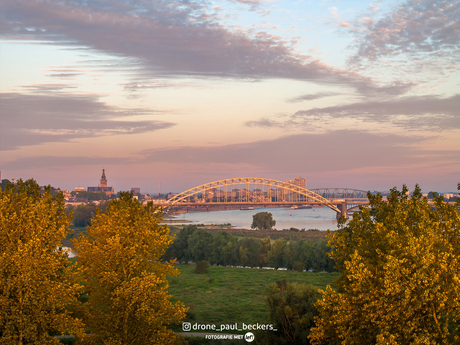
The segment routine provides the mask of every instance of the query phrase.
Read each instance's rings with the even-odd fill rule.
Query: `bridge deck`
[[[165,204],[165,205],[174,207],[181,206],[197,206],[228,205],[232,205],[239,206],[237,205],[246,206],[282,206],[305,205],[326,205],[325,203],[317,202],[295,201],[297,202],[282,201],[284,202],[180,202],[173,204]],[[357,201],[353,200],[347,200],[348,203],[355,205],[365,205],[370,202],[362,200]]]

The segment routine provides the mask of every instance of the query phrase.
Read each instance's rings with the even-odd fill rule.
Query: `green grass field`
[[[309,284],[317,288],[323,289],[328,285],[332,285],[334,280],[338,278],[339,273],[318,273],[242,268],[237,268],[210,266],[208,274],[198,274],[192,273],[196,265],[177,265],[181,273],[178,277],[169,277],[170,287],[167,291],[174,296],[170,299],[174,302],[178,300],[184,303],[189,308],[187,321],[199,323],[251,323],[262,322],[266,320],[268,310],[264,302],[263,292],[266,285],[285,279],[289,282]]]

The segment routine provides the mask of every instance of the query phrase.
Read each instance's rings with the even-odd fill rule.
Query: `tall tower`
[[[107,187],[107,180],[105,174],[105,169],[103,169],[103,170],[100,182],[100,187]]]

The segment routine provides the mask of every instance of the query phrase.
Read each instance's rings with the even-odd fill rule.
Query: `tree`
[[[238,238],[226,231],[220,230],[213,236],[212,255],[212,263],[219,265],[233,265],[237,264],[238,256],[237,246],[238,242]]]
[[[272,244],[267,256],[267,262],[270,266],[275,268],[276,269],[281,268],[279,267],[284,267],[286,263],[285,257],[285,253],[287,244],[286,240],[283,238],[279,238]]]
[[[74,209],[72,222],[75,227],[83,227],[87,226],[91,224],[91,220],[96,214],[97,205],[93,203],[88,203],[90,204],[83,204],[79,205]]]
[[[92,202],[87,204],[83,204],[79,205],[75,208],[71,205],[67,206],[66,210],[74,210],[72,222],[75,227],[84,227],[91,224],[91,220],[96,214],[96,210],[97,208],[101,209],[102,213],[104,213],[108,205],[109,201],[103,201],[96,205],[96,204]]]
[[[330,239],[329,244],[334,250],[329,254],[336,262],[341,275],[336,284],[338,288],[337,292],[328,287],[317,304],[320,314],[317,320],[317,326],[312,330],[311,341],[316,344],[435,344],[460,343],[459,331],[460,313],[460,216],[457,210],[458,204],[453,206],[443,203],[442,197],[435,197],[435,210],[430,206],[417,184],[411,198],[407,194],[406,186],[399,192],[396,188],[392,189],[387,203],[383,201],[381,195],[374,196],[368,193],[370,205],[359,210],[347,224],[341,223],[341,227]]]
[[[207,231],[202,229],[196,229],[188,238],[188,251],[191,258],[195,262],[206,260],[206,261],[211,260],[212,252],[213,239],[213,235]]]
[[[259,253],[261,249],[262,245],[262,241],[259,239],[249,237],[245,237],[239,241],[238,246],[239,244],[240,260],[240,265],[254,267],[259,266]]]
[[[79,286],[70,282],[67,275],[68,257],[60,247],[67,234],[71,216],[66,214],[63,195],[52,196],[49,186],[44,188],[44,193],[40,193],[40,188],[34,180],[24,181],[20,180],[15,184],[6,184],[4,191],[0,192],[0,344],[59,344],[58,340],[49,334],[71,332],[76,335],[83,335],[83,326],[81,321],[72,317],[71,313],[66,307],[77,303]]]
[[[427,196],[428,199],[433,199],[437,196],[440,195],[436,192],[432,191],[430,191]]]
[[[85,198],[91,201],[107,200],[109,198],[105,192],[99,192],[83,191],[79,191],[77,192],[73,191],[72,190],[71,195],[78,197],[76,198]]]
[[[253,215],[253,221],[251,227],[252,229],[265,230],[271,229],[276,223],[276,221],[272,219],[272,214],[268,212],[260,212]]]
[[[323,271],[331,272],[334,271],[335,262],[330,258],[328,254],[331,250],[326,243],[328,243],[327,239],[322,239],[315,243],[313,247],[312,255],[311,260],[311,267],[313,270],[318,272]]]
[[[188,238],[198,229],[196,225],[186,225],[181,229],[179,233],[175,236],[174,241],[168,248],[167,253],[167,257],[170,259],[176,258],[180,262],[188,262],[191,258],[188,248]]]
[[[162,218],[162,209],[155,208],[151,202],[144,206],[134,199],[130,193],[122,193],[119,200],[112,200],[103,215],[100,209],[88,228],[88,237],[82,236],[73,242],[79,259],[78,263],[89,298],[85,306],[85,316],[91,336],[86,338],[85,343],[96,344],[170,344],[179,341],[173,331],[166,328],[169,323],[178,322],[185,317],[186,310],[181,302],[171,303],[167,292],[168,284],[166,276],[178,274],[178,270],[174,268],[173,262],[162,263],[160,258],[172,241],[168,227],[159,225]]]
[[[265,301],[268,306],[269,312],[269,323],[273,324],[277,331],[265,331],[256,335],[257,342],[263,344],[309,344],[308,337],[311,328],[314,324],[314,319],[318,314],[315,307],[315,303],[321,295],[318,290],[309,285],[285,282],[285,279],[266,286],[264,291]]]

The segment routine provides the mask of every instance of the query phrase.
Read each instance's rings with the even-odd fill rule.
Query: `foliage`
[[[267,212],[259,212],[254,215],[253,216],[253,220],[251,226],[252,229],[265,230],[270,229],[274,226],[275,226],[276,222],[273,218],[271,213]]]
[[[259,267],[270,266],[277,269],[284,267],[290,270],[294,269],[298,270],[309,269],[316,271],[325,271],[330,272],[334,271],[334,261],[326,254],[331,250],[327,245],[327,238],[315,243],[307,240],[287,241],[282,237],[272,243],[268,237],[263,239],[248,237],[240,239],[228,232],[220,230],[214,235],[194,225],[187,225],[177,234],[172,245],[168,249],[161,260],[176,259],[181,262],[198,261],[205,260],[213,264],[221,265]]]
[[[311,269],[315,271],[325,271],[330,272],[334,271],[335,261],[328,256],[331,251],[330,247],[328,249],[327,239],[322,239],[324,240],[319,241],[314,244],[313,249],[311,256]]]
[[[339,291],[335,292],[329,286],[317,304],[320,314],[317,320],[317,327],[312,330],[311,343],[344,344],[436,344],[459,343],[460,303],[460,216],[455,205],[444,204],[441,197],[434,197],[435,209],[430,206],[417,184],[411,198],[407,194],[405,185],[401,192],[393,188],[387,202],[383,201],[381,195],[368,195],[370,206],[362,209],[330,239],[330,246],[335,250],[329,254],[336,262],[341,275],[337,283]]]
[[[63,195],[52,196],[49,185],[41,194],[39,185],[33,180],[24,181],[20,180],[15,184],[7,184],[4,191],[0,192],[0,344],[59,344],[58,340],[48,334],[70,332],[81,335],[83,330],[81,321],[72,317],[66,306],[76,304],[79,286],[68,282],[67,275],[68,256],[60,249],[62,239],[66,236],[71,217],[65,213]]]
[[[238,246],[238,240],[236,237],[225,231],[218,231],[213,237],[212,262],[218,265],[236,265],[238,261],[238,254],[237,250]]]
[[[208,270],[210,266],[210,264],[206,261],[202,260],[204,261],[199,261],[196,265],[196,266],[193,272],[197,274],[201,274],[210,272]]]
[[[188,253],[190,258],[195,262],[206,260],[211,260],[213,238],[212,234],[202,229],[197,229],[189,236],[187,241],[188,247]]]
[[[286,259],[286,254],[285,256],[287,243],[284,238],[279,238],[281,239],[278,239],[272,244],[270,249],[268,253],[267,262],[270,266],[275,268],[276,269],[280,268],[281,267],[285,267]]]
[[[167,276],[179,273],[173,266],[173,262],[163,263],[159,260],[172,240],[167,226],[160,226],[161,212],[150,203],[144,207],[128,193],[122,193],[119,200],[112,200],[103,215],[99,209],[88,230],[88,237],[81,237],[73,242],[79,258],[78,264],[89,298],[84,310],[86,322],[92,335],[86,339],[84,343],[97,344],[169,344],[177,342],[178,338],[166,326],[172,322],[178,322],[185,317],[185,309],[182,303],[178,302],[173,305],[169,300]]]
[[[277,331],[259,332],[256,336],[257,343],[266,344],[309,344],[308,337],[311,328],[314,324],[314,318],[318,314],[314,305],[317,300],[321,296],[318,290],[309,285],[294,283],[290,283],[285,280],[281,280],[267,286],[264,291],[265,299],[269,309],[269,323],[273,324]]]
[[[109,198],[105,192],[99,192],[83,191],[79,191],[77,192],[73,191],[72,190],[71,195],[78,197],[76,198],[85,198],[91,201],[95,201],[106,200]]]
[[[6,185],[10,183],[12,183],[7,179],[3,179],[2,181],[1,179],[1,184],[0,186],[2,191],[5,190]]]
[[[82,204],[77,206],[73,211],[73,225],[76,227],[83,227],[87,226],[91,224],[91,220],[94,216],[95,218],[97,206],[93,203],[90,203],[86,204]]]
[[[179,233],[175,236],[174,241],[168,248],[164,258],[167,259],[177,258],[178,262],[184,262],[186,263],[191,260],[190,252],[188,249],[188,238],[198,229],[196,225],[188,225],[181,229]]]
[[[108,201],[102,202],[97,205],[94,203],[83,204],[79,205],[75,208],[68,207],[68,209],[73,210],[73,218],[72,222],[75,227],[83,227],[87,226],[91,224],[91,220],[96,214],[96,209],[101,209],[104,213],[108,205]]]

